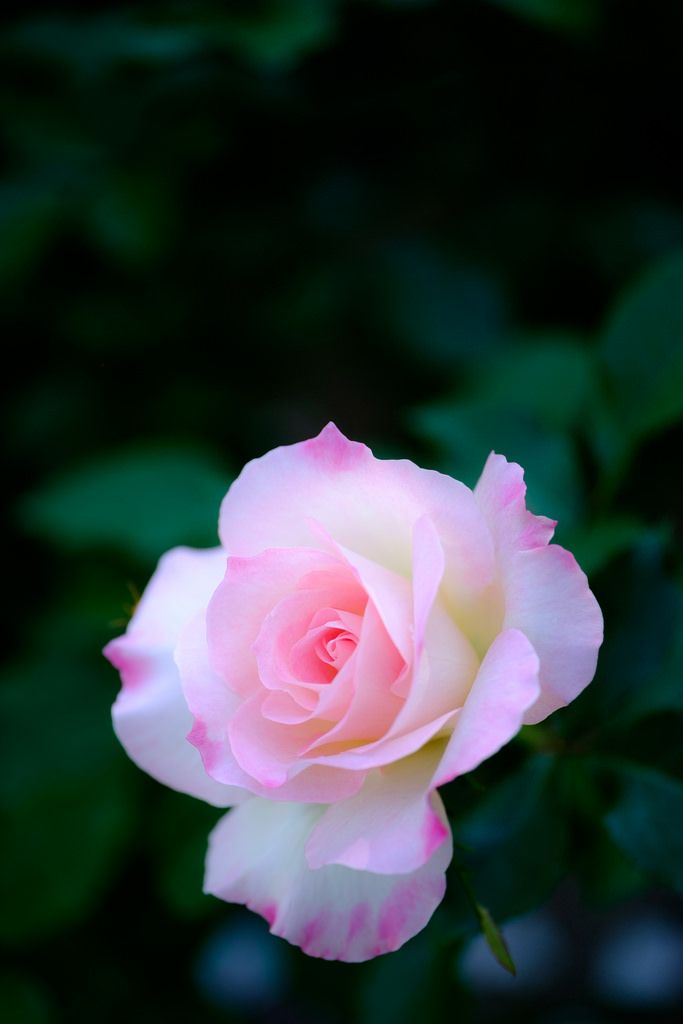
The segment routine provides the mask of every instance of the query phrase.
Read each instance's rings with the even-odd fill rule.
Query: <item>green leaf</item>
[[[634,547],[645,533],[644,525],[633,518],[616,517],[611,519],[594,521],[581,530],[575,531],[567,541],[567,546],[575,556],[580,566],[589,576],[602,570],[615,558]]]
[[[625,293],[616,306],[602,336],[601,349],[617,414],[628,441],[632,443],[677,421],[683,414],[683,255],[677,254],[655,267]]]
[[[169,186],[168,176],[159,181],[159,174],[127,173],[114,172],[108,175],[99,182],[88,208],[87,223],[97,245],[125,267],[137,268],[160,258],[172,245],[172,233],[177,205]]]
[[[516,975],[516,967],[502,933],[488,909],[479,902],[470,878],[469,873],[459,862],[453,861],[452,870],[457,874],[464,895],[477,920],[480,929],[488,946],[494,957],[502,966],[512,974]]]
[[[385,252],[378,276],[380,320],[404,346],[436,366],[450,366],[464,360],[481,357],[482,351],[494,346],[503,329],[505,318],[505,305],[498,283],[482,270],[452,262],[443,253],[419,243],[400,243]]]
[[[99,461],[71,471],[30,495],[23,505],[23,521],[28,528],[55,543],[75,550],[104,546],[126,551],[146,561],[153,561],[166,549],[178,544],[209,545],[216,543],[216,525],[220,503],[229,483],[228,476],[208,454],[186,448],[167,448],[147,446],[102,456]]]
[[[251,63],[268,68],[286,68],[308,53],[324,45],[334,33],[339,0],[267,0],[242,12],[217,10],[210,6],[196,5],[196,10],[171,9],[164,20],[146,19],[144,13],[123,11],[107,12],[83,18],[65,16],[33,18],[12,28],[8,37],[14,47],[42,57],[62,62],[76,72],[90,76],[106,72],[113,64],[132,63],[153,67],[172,65],[218,49],[241,53]]]
[[[120,777],[102,774],[84,778],[76,785],[47,780],[44,788],[15,806],[0,811],[0,827],[3,835],[2,866],[0,873],[0,900],[3,910],[0,920],[0,941],[23,944],[40,936],[53,934],[64,926],[85,918],[92,912],[118,864],[132,827],[131,809],[126,790],[120,786]],[[45,765],[44,770],[49,773],[53,767]]]
[[[519,16],[547,27],[562,31],[584,31],[592,28],[597,24],[600,7],[598,0],[492,0],[499,6],[507,9]]]
[[[565,871],[566,816],[558,795],[552,756],[540,755],[528,760],[517,770],[479,799],[474,810],[462,819],[453,821],[454,840],[462,849],[458,855],[467,871],[477,900],[486,906],[495,919],[503,920],[532,910],[549,896]]]
[[[413,1024],[417,1020],[426,1024],[434,1024],[445,1019],[453,996],[451,985],[444,985],[443,981],[449,966],[451,942],[440,942],[438,922],[441,914],[437,911],[429,926],[390,956],[379,957],[357,967],[355,988],[357,1007],[352,1019],[360,1024]],[[425,992],[430,993],[430,999],[425,999]]]
[[[412,412],[411,421],[416,433],[432,443],[441,457],[438,467],[471,485],[475,484],[490,452],[494,450],[519,463],[525,470],[528,505],[534,512],[556,518],[564,528],[580,520],[582,486],[576,452],[570,439],[563,433],[541,429],[537,421],[520,410],[502,407],[498,401],[487,399],[480,401],[451,401],[422,408]]]
[[[0,249],[0,286],[15,285],[22,277],[32,271],[60,227],[64,212],[64,204],[60,202],[59,196],[44,183],[18,183],[6,182],[0,186],[0,234],[2,238]]]
[[[590,833],[580,845],[577,858],[573,866],[581,886],[581,891],[590,903],[601,908],[610,907],[641,895],[649,886],[647,878],[628,855],[615,843],[605,828],[596,829],[592,817],[590,823]]]
[[[209,834],[223,812],[202,802],[177,793],[164,790],[159,794],[151,831],[151,839],[157,865],[155,874],[160,893],[169,908],[179,916],[193,919],[216,911],[216,903],[203,892],[203,877]]]
[[[481,929],[488,946],[495,958],[502,967],[514,976],[517,972],[515,965],[502,932],[492,917],[490,913],[485,907],[478,905],[478,915]]]
[[[107,70],[110,65],[122,61],[130,61],[153,65],[186,60],[201,49],[202,35],[188,26],[168,24],[164,25],[146,24],[128,12],[119,11],[115,13],[107,12],[84,18],[64,16],[36,17],[14,26],[8,35],[13,47],[46,58],[62,62],[75,71],[90,75]]]
[[[229,14],[213,24],[211,37],[241,51],[252,63],[266,67],[287,68],[307,54],[322,47],[332,38],[336,27],[338,0],[270,0],[262,12],[256,11],[248,16],[238,17]]]
[[[0,974],[0,1019],[8,1024],[48,1024],[55,1019],[49,1002],[40,984],[30,976],[17,972]]]
[[[513,339],[492,358],[478,361],[475,373],[469,378],[466,389],[469,398],[486,401],[520,413],[552,430],[570,429],[579,425],[588,407],[594,400],[596,392],[595,368],[591,353],[578,337],[567,332],[556,331],[533,335],[522,335]]]
[[[629,557],[614,563],[602,578],[601,604],[607,628],[595,679],[582,697],[563,712],[563,724],[576,723],[569,732],[592,732],[596,729],[623,730],[628,734],[634,720],[665,708],[667,695],[675,700],[677,696],[673,658],[676,645],[682,605],[679,589],[668,576],[663,565],[664,551],[661,538],[657,533],[650,531],[641,535]]]
[[[677,628],[675,647],[662,670],[646,689],[643,693],[638,695],[633,704],[633,713],[639,715],[670,711],[683,712],[683,615]]]
[[[622,773],[623,791],[615,807],[607,816],[606,824],[614,841],[644,870],[659,880],[683,892],[683,784],[657,772],[634,767]]]
[[[7,670],[0,686],[0,727],[4,740],[0,752],[0,829],[4,838],[0,852],[0,940],[21,944],[87,917],[110,881],[130,837],[135,814],[134,775],[112,733],[109,706],[112,694],[102,682],[107,679],[107,667],[96,651],[86,658],[51,642],[46,655]]]

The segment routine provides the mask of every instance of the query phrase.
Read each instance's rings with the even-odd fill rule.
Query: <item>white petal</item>
[[[310,867],[319,868],[326,864],[340,864],[358,870],[368,870],[382,874],[401,874],[414,871],[430,859],[437,847],[448,838],[450,832],[440,816],[437,795],[430,793],[431,780],[444,749],[445,741],[435,741],[415,754],[396,763],[370,772],[360,792],[355,796],[328,807],[314,828],[306,846],[306,857]]]
[[[183,695],[178,671],[173,658],[173,649],[184,623],[205,604],[224,573],[226,557],[222,549],[196,550],[177,548],[164,555],[143,596],[124,635],[110,642],[103,652],[121,673],[123,686],[113,707],[113,721],[116,734],[132,760],[157,780],[180,791],[203,799],[217,806],[228,806],[243,798],[241,791],[217,782],[206,774],[198,751],[185,739],[192,726],[192,718]]]
[[[227,901],[243,903],[267,919],[273,933],[302,948],[308,955],[357,963],[398,948],[426,925],[445,892],[445,871],[452,853],[450,839],[442,843],[428,862],[412,874],[382,875],[335,865],[312,870],[305,861],[305,843],[325,808],[307,805],[278,803],[253,798],[223,817],[211,834],[204,890]],[[445,826],[445,815],[439,808]]]

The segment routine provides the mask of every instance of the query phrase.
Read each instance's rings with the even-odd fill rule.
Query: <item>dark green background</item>
[[[0,290],[4,311],[4,418],[10,498],[5,503],[5,666],[1,688],[0,1018],[12,1024],[264,1020],[319,1024],[505,1020],[559,1024],[676,1019],[676,994],[639,1003],[600,988],[595,967],[613,932],[654,913],[682,943],[683,831],[681,530],[683,411],[683,149],[681,133],[683,5],[610,0],[277,0],[199,2],[130,5],[11,3],[1,36]],[[500,923],[552,901],[543,914],[569,938],[561,966],[530,986],[521,960],[516,987],[476,986],[459,953],[478,927],[453,870],[446,902],[425,933],[399,953],[360,967],[315,962],[274,939],[250,915],[201,895],[202,858],[215,811],[159,787],[128,763],[110,731],[109,709],[119,683],[99,654],[167,546],[214,543],[218,501],[242,463],[272,446],[313,435],[329,419],[382,454],[407,456],[473,483],[491,447],[524,464],[533,509],[559,519],[558,540],[576,552],[606,613],[606,638],[596,682],[575,704],[445,791],[459,851],[478,898]],[[658,950],[656,964],[677,953],[674,940]]]

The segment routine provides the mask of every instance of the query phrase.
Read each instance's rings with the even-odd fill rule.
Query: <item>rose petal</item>
[[[229,557],[224,578],[213,595],[207,611],[207,634],[212,665],[234,692],[247,696],[260,692],[262,684],[252,646],[257,639],[266,618],[279,602],[294,591],[307,574],[321,572],[329,589],[330,577],[343,585],[348,581],[348,570],[340,561],[329,554],[312,548],[286,549],[268,549],[252,558]]]
[[[587,578],[570,553],[556,545],[521,552],[511,561],[505,580],[507,606],[504,626],[522,630],[530,640],[540,659],[541,696],[524,718],[527,723],[536,723],[557,709],[570,703],[588,684],[594,676],[599,649],[603,638],[603,618],[598,603],[589,588]]]
[[[264,619],[256,639],[252,645],[258,668],[259,677],[264,687],[273,690],[291,689],[292,694],[297,700],[297,692],[302,684],[328,684],[330,680],[330,668],[315,657],[316,666],[310,677],[296,673],[303,659],[296,661],[297,645],[306,637],[309,625],[316,612],[331,605],[339,605],[358,614],[362,612],[367,599],[355,580],[340,581],[335,589],[296,590],[279,600]],[[316,671],[319,678],[314,678]]]
[[[339,864],[359,870],[367,870],[383,874],[401,874],[413,871],[429,860],[435,850],[449,835],[448,829],[434,806],[438,797],[430,792],[432,777],[445,748],[445,741],[436,741],[408,758],[369,773],[363,787],[357,795],[328,808],[314,827],[306,845],[306,857],[310,867],[318,868],[326,864]]]
[[[404,702],[392,692],[392,685],[404,667],[404,662],[388,635],[384,626],[372,604],[368,604],[362,624],[360,637],[353,661],[354,691],[347,711],[337,724],[324,730],[305,750],[306,756],[311,757],[322,748],[326,748],[330,745],[367,743],[384,735]]]
[[[412,529],[416,521],[426,513],[432,518],[445,551],[449,597],[455,607],[466,609],[495,578],[495,567],[491,535],[472,492],[464,484],[437,472],[421,469],[408,460],[378,460],[365,445],[350,441],[331,423],[315,439],[279,448],[248,464],[229,490],[220,510],[220,533],[223,544],[233,555],[253,555],[271,546],[294,547],[315,543],[315,534],[307,524],[311,519],[319,521],[340,545],[406,577],[410,573]]]
[[[268,694],[257,694],[242,703],[229,722],[228,731],[230,745],[239,764],[245,771],[268,789],[282,787],[290,776],[293,767],[299,766],[300,754],[310,744],[327,732],[328,724],[312,720],[305,721],[296,726],[275,721],[263,715],[263,706]]]
[[[399,735],[387,735],[374,742],[357,747],[351,747],[338,753],[310,756],[311,763],[323,764],[358,771],[365,771],[386,765],[415,753],[443,730],[447,730],[458,714],[458,710],[448,712],[436,719]]]
[[[220,548],[205,551],[177,548],[163,556],[138,605],[125,634],[109,643],[104,654],[121,673],[123,685],[112,711],[116,734],[132,760],[156,779],[180,791],[203,799],[217,806],[227,806],[242,798],[240,791],[220,783],[207,775],[197,751],[186,739],[192,724],[192,718],[183,695],[179,674],[173,659],[173,649],[182,626],[207,600],[223,575],[226,559],[225,553]]]
[[[188,704],[195,719],[188,739],[199,752],[207,774],[222,782],[240,786],[257,795],[266,795],[273,800],[296,800],[327,803],[346,798],[358,791],[364,780],[363,772],[345,772],[329,766],[300,766],[287,759],[287,746],[284,761],[277,760],[281,748],[268,734],[268,729],[277,731],[276,739],[291,743],[292,728],[267,721],[260,712],[254,715],[254,704],[267,698],[267,692],[242,702],[212,669],[209,660],[204,617],[200,614],[187,625],[181,635],[176,651],[176,658]],[[265,744],[264,751],[259,761],[259,748],[249,731],[250,727],[256,730],[258,742]],[[233,728],[237,739],[234,749],[230,739]],[[236,756],[243,749],[247,751],[247,759]],[[260,769],[251,774],[249,767]]]
[[[159,561],[158,565],[134,611],[124,637],[162,649],[172,650],[176,643],[182,627],[206,604],[223,577],[227,562],[226,552],[220,548],[196,549],[177,547],[164,554]]]
[[[498,636],[487,653],[465,704],[455,721],[455,726],[443,756],[434,776],[433,785],[439,786],[471,770],[495,753],[517,733],[523,723],[525,713],[538,697],[540,690],[538,678],[539,659],[528,639],[518,630],[508,629]]]
[[[552,537],[556,522],[543,516],[537,516],[526,509],[526,487],[523,468],[515,463],[508,462],[503,456],[491,451],[474,492],[494,538],[498,555],[505,560],[518,551],[547,545]]]
[[[324,543],[347,564],[372,603],[394,645],[406,662],[411,662],[413,649],[412,618],[412,598],[410,582],[399,574],[339,544],[323,525],[311,519],[311,526]]]
[[[381,875],[334,865],[312,870],[307,865],[304,852],[306,842],[323,809],[252,799],[224,817],[211,833],[204,890],[227,901],[243,903],[267,919],[273,933],[302,948],[306,953],[326,959],[359,962],[396,949],[423,928],[442,899],[445,889],[445,870],[452,854],[450,839],[441,843],[429,861],[411,875]]]
[[[240,699],[215,672],[210,664],[206,635],[206,612],[202,611],[190,620],[181,631],[174,656],[187,706],[192,714],[191,728],[188,732],[188,740],[200,754],[206,773],[224,784],[240,786],[250,790],[254,783],[237,762],[227,741],[227,724],[240,705]]]
[[[401,680],[401,686],[406,692],[406,701],[388,734],[388,738],[408,731],[461,707],[473,683],[479,663],[471,643],[446,610],[439,597],[444,568],[443,550],[434,525],[426,515],[416,522],[413,541],[413,622],[411,630],[414,640],[413,670],[406,686],[406,680]]]
[[[402,632],[410,638],[411,657],[409,667],[390,688],[392,694],[406,697],[384,735],[376,741],[344,751],[328,752],[325,747],[333,737],[342,733],[338,730],[323,737],[307,754],[316,754],[316,760],[339,765],[375,767],[412,754],[444,727],[463,702],[473,682],[478,666],[477,655],[469,642],[438,599],[444,562],[440,541],[429,517],[424,517],[416,523],[413,546],[413,596],[401,610],[401,615],[410,617]],[[398,633],[399,605],[394,602],[392,638]],[[384,600],[380,587],[374,587],[374,599]],[[419,651],[417,665],[413,666],[412,648]],[[364,581],[370,577],[363,566]],[[340,553],[346,557],[345,549],[339,548]],[[391,621],[384,614],[383,622]]]

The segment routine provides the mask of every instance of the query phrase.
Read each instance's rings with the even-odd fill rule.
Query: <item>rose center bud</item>
[[[353,654],[357,646],[361,622],[361,616],[345,611],[334,609],[321,609],[312,617],[306,631],[292,647],[289,660],[292,673],[303,682],[331,682]]]
[[[348,631],[331,626],[325,634],[318,638],[315,647],[315,652],[321,661],[332,666],[338,671],[346,662],[357,646],[358,638]]]

